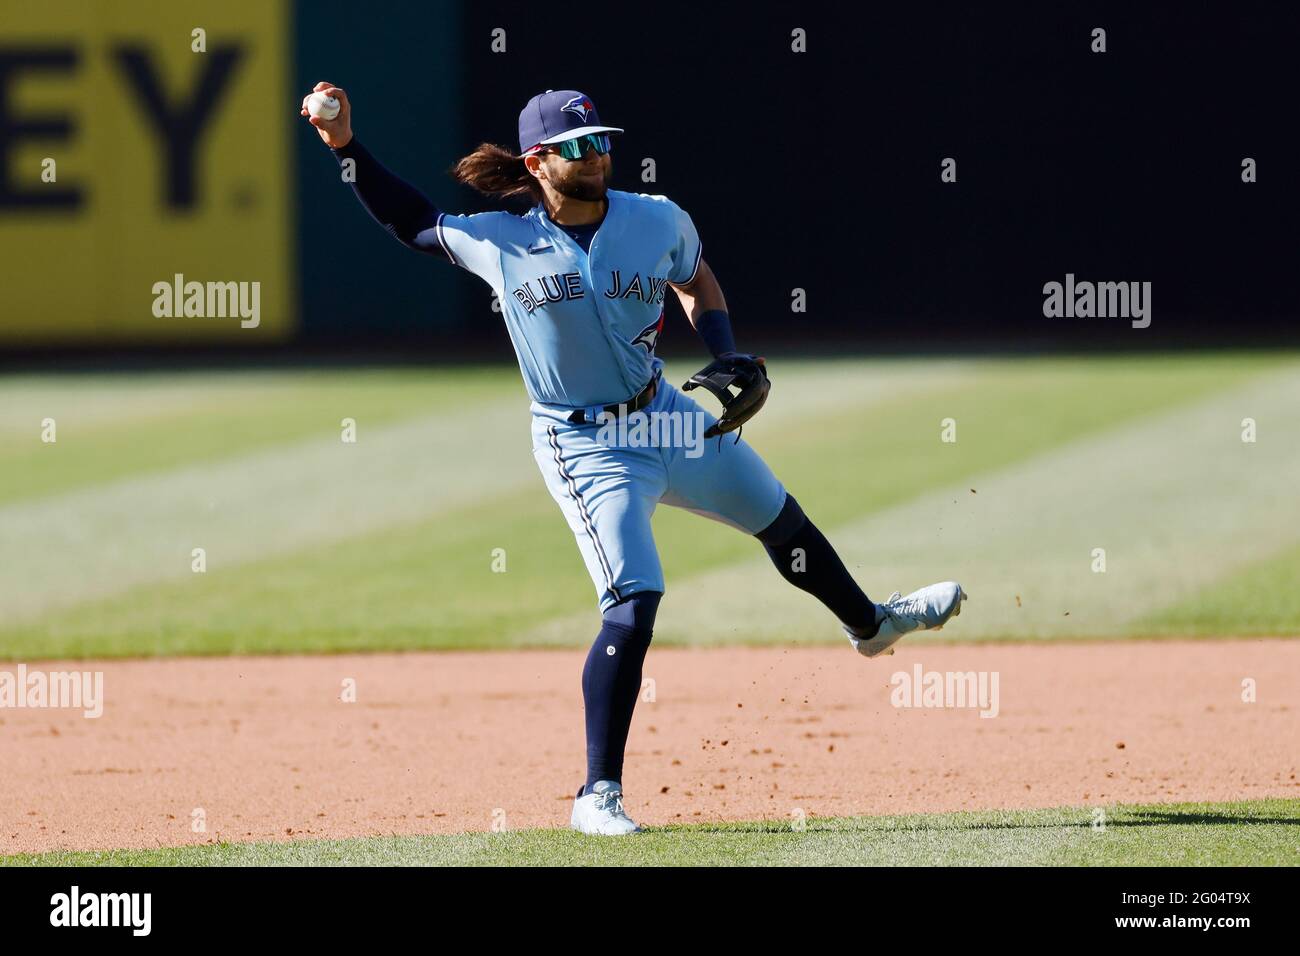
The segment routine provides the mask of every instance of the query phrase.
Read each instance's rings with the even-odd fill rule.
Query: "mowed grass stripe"
[[[1129,627],[1136,633],[1148,635],[1193,636],[1249,635],[1262,636],[1300,636],[1300,546],[1296,546],[1258,560],[1225,577],[1182,597],[1172,605],[1154,610],[1134,620]]]
[[[430,517],[236,563],[213,561],[207,574],[142,585],[118,595],[45,614],[0,632],[0,644],[18,657],[476,647],[588,643],[594,619],[594,595],[568,530],[525,451],[523,484],[456,503]],[[800,394],[822,404],[815,428],[792,410],[755,420],[755,443],[824,528],[861,517],[983,468],[1016,462],[1142,416],[1161,404],[1174,404],[1241,380],[1259,367],[1255,362],[1160,362],[1144,376],[1129,361],[978,363],[979,373],[945,366],[937,377],[906,363],[830,363],[811,367],[812,378],[784,375],[781,402],[793,406]],[[686,590],[691,576],[740,561],[746,571],[733,585],[757,607],[796,598],[811,623],[792,638],[834,640],[837,632],[819,607],[782,584],[749,537],[666,506],[658,511],[656,528],[672,595],[665,605],[694,619],[705,620],[716,597]],[[705,642],[765,637],[728,622],[709,619],[692,634],[675,637]],[[865,382],[876,403],[836,408],[821,389],[828,380],[837,387]],[[939,419],[952,414],[960,419],[957,445],[939,444]],[[505,551],[506,574],[492,573],[495,548]],[[482,456],[469,454],[467,471],[476,472]]]
[[[207,465],[151,474],[69,494],[0,508],[0,555],[24,556],[13,573],[0,580],[0,605],[11,628],[60,609],[141,588],[137,598],[150,608],[159,606],[158,584],[179,582],[171,592],[188,606],[207,585],[188,586],[191,548],[206,548],[210,583],[215,573],[252,562],[264,562],[259,572],[271,573],[279,558],[396,526],[486,506],[488,528],[509,528],[516,516],[489,503],[524,486],[537,489],[537,512],[552,513],[551,529],[564,525],[545,491],[530,450],[528,409],[514,396],[495,399],[383,428],[365,428],[357,445],[345,445],[336,437],[288,444]],[[959,373],[950,368],[928,370],[902,367],[875,377],[855,376],[850,368],[839,369],[839,394],[857,395],[863,403],[952,381]],[[800,385],[800,376],[824,375],[819,367],[787,376],[792,385],[790,404],[827,402],[824,392]],[[479,558],[462,551],[448,561],[480,568]],[[117,632],[111,619],[88,622],[93,631]],[[368,567],[349,575],[368,594]],[[462,520],[477,528],[479,520],[463,515],[440,522],[442,528]],[[423,564],[411,570],[423,581],[437,572]],[[155,627],[142,640],[151,648],[159,641]],[[45,633],[68,633],[56,622]],[[15,634],[12,646],[30,645]],[[433,533],[447,541],[458,536]]]
[[[0,580],[0,605],[10,620],[36,615],[50,608],[190,574],[191,550],[204,547],[209,567],[215,569],[340,539],[467,504],[525,482],[532,464],[525,421],[512,403],[478,404],[475,415],[440,414],[365,433],[356,444],[344,444],[337,436],[271,449],[229,460],[159,473],[0,509],[0,554],[5,555],[6,574]],[[480,464],[474,469],[458,469],[454,463],[472,458]],[[498,437],[494,442],[483,442],[483,429]]]
[[[199,846],[0,857],[3,866],[370,866],[395,865],[462,866],[661,866],[726,865],[845,866],[1293,866],[1300,862],[1295,833],[1300,822],[1300,800],[1275,799],[1239,802],[984,811],[900,816],[810,819],[797,831],[789,819],[655,828],[631,837],[608,839],[587,837],[564,830],[549,830]]]
[[[343,418],[353,418],[364,431],[436,412],[472,414],[482,403],[512,402],[527,416],[527,399],[516,369],[505,365],[482,368],[318,370],[314,371],[18,377],[0,380],[0,503],[50,495],[195,463],[231,459],[257,450],[316,437],[338,436]],[[793,400],[781,404],[773,419],[809,413],[844,397],[860,403],[953,383],[969,372],[969,363],[903,363],[881,376],[862,376],[860,366],[849,362],[816,366],[823,388],[808,388],[811,369],[796,362],[782,371]],[[56,422],[57,443],[41,441],[43,420]],[[669,380],[684,379],[690,372],[678,367],[668,371]]]
[[[508,369],[312,371],[26,377],[0,380],[0,505],[103,485],[108,482],[201,463],[213,463],[313,437],[338,437],[344,417],[355,419],[362,434],[398,421],[499,401],[522,397],[522,388]],[[42,442],[42,421],[55,421],[57,442]]]
[[[1157,609],[1186,601],[1248,564],[1300,542],[1300,524],[1278,518],[1293,511],[1300,460],[1300,374],[1293,370],[1272,374],[1227,393],[1134,422],[1000,470],[976,475],[888,510],[834,528],[830,535],[856,576],[877,600],[937,580],[958,578],[973,597],[964,614],[944,636],[960,639],[1131,635],[1134,626]],[[655,638],[684,642],[729,640],[776,641],[803,639],[835,628],[809,598],[791,589],[765,589],[762,602],[753,600],[751,583],[770,570],[757,558],[682,581],[659,615]],[[1243,444],[1240,423],[1247,415],[1268,423],[1268,439]],[[1093,572],[1093,548],[1105,549],[1105,573]]]
[[[530,487],[414,523],[185,578],[141,586],[120,595],[58,611],[0,631],[0,658],[95,657],[240,653],[327,652],[509,646],[527,620],[564,614],[591,603],[591,586],[582,570],[567,527],[537,477]],[[504,549],[506,573],[493,573],[493,548]]]

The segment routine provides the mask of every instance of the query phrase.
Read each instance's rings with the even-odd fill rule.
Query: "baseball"
[[[321,92],[315,92],[308,97],[307,108],[310,115],[325,120],[334,120],[340,112],[340,103],[338,99]]]

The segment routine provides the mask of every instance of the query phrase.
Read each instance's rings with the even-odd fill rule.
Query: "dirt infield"
[[[896,656],[867,663],[846,647],[650,651],[647,687],[632,731],[625,782],[630,813],[645,824],[773,817],[845,815],[1300,795],[1300,640],[901,647]],[[98,720],[70,710],[0,709],[4,764],[0,782],[0,853],[473,830],[564,826],[584,767],[579,675],[585,651],[564,651],[28,663],[29,670],[103,670],[105,706]],[[924,671],[997,672],[997,716],[981,718],[979,708],[895,708],[891,675]],[[346,679],[355,680],[356,702],[340,700]],[[1245,680],[1254,680],[1258,700],[1242,701]],[[194,832],[195,811],[201,809],[206,831]]]

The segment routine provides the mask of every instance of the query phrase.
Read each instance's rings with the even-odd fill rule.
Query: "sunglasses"
[[[604,155],[610,152],[611,148],[610,136],[606,134],[588,134],[548,146],[544,151],[556,153],[566,160],[575,161],[582,159],[589,147],[595,151],[597,155]]]

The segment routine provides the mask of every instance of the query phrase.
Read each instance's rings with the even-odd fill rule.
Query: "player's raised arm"
[[[321,82],[303,99],[301,112],[315,128],[340,164],[350,161],[354,164],[349,180],[355,195],[371,216],[404,245],[416,251],[446,257],[448,253],[438,239],[435,228],[440,213],[434,204],[421,192],[384,167],[356,138],[351,127],[351,107],[346,92],[330,83]],[[331,104],[322,102],[322,97],[337,100],[339,112],[331,117]]]
[[[318,82],[303,99],[299,114],[307,118],[309,123],[316,128],[323,142],[332,149],[340,149],[346,146],[352,139],[350,102],[345,91],[327,82]]]

